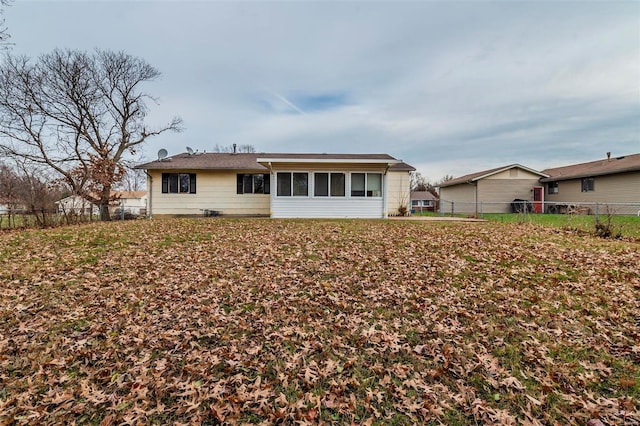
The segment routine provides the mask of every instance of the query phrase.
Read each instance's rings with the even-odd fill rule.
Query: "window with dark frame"
[[[582,192],[589,192],[594,191],[594,178],[590,177],[592,178],[583,178],[581,188],[582,186]]]
[[[351,197],[364,197],[366,193],[365,190],[365,179],[366,173],[351,173]]]
[[[291,173],[283,172],[277,172],[277,196],[291,196],[292,192],[291,191]]]
[[[382,197],[382,173],[351,173],[351,197]]]
[[[314,175],[314,196],[319,197],[325,197],[329,196],[334,197],[345,197],[345,173],[339,172],[334,172],[330,173],[326,172],[316,172]]]
[[[277,172],[277,196],[308,196],[309,182],[309,173],[305,172]]]
[[[329,197],[329,173],[314,173],[314,196],[319,197]]]
[[[182,173],[162,173],[161,190],[162,193],[181,193],[196,194],[196,174]]]
[[[367,173],[367,197],[382,197],[382,175],[379,173]]]
[[[308,196],[308,173],[293,173],[293,179],[292,183],[293,189],[293,196]]]
[[[270,194],[270,174],[237,174],[237,194]]]
[[[556,180],[556,182],[549,182],[547,186],[547,190],[548,194],[558,194],[559,192],[559,184]]]
[[[330,193],[332,197],[345,197],[345,184],[346,182],[345,173],[330,173]]]

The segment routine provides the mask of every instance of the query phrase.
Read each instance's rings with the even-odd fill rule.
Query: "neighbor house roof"
[[[112,196],[116,195],[115,196],[122,199],[140,199],[145,196],[146,196],[147,192],[145,191],[112,191]]]
[[[527,171],[531,173],[536,174],[542,177],[547,177],[548,175],[543,172],[538,171],[518,164],[512,164],[510,165],[496,168],[482,171],[466,175],[441,183],[438,187],[446,187],[466,183],[470,183],[475,182],[482,179],[514,168],[519,168]]]
[[[146,196],[147,192],[145,191],[117,191],[113,190],[110,194],[111,197],[117,199],[140,199],[145,196]],[[55,202],[56,204],[65,202],[67,200],[76,199],[80,201],[85,201],[90,203],[90,201],[76,194],[72,194],[61,199]],[[92,193],[92,197],[99,198],[99,195],[95,193]]]
[[[411,191],[410,196],[411,200],[430,200],[434,201],[438,199],[430,192],[428,191]]]
[[[266,164],[270,162],[290,163],[297,162],[320,163],[324,162],[361,163],[372,163],[389,164],[391,169],[401,171],[411,171],[415,169],[409,165],[398,160],[387,154],[306,154],[284,153],[200,153],[191,154],[184,153],[136,166],[135,169],[158,170],[267,170]]]
[[[564,180],[621,173],[627,172],[640,171],[640,153],[618,157],[577,164],[561,167],[547,169],[542,172],[549,176],[540,180],[543,182],[557,181]]]

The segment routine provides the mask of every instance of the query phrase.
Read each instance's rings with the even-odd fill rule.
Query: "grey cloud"
[[[185,120],[186,132],[161,136],[146,145],[151,158],[161,146],[173,153],[190,146],[202,150],[231,143],[252,144],[262,151],[386,152],[408,161],[434,180],[445,174],[458,175],[511,162],[548,168],[548,161],[586,161],[602,156],[601,151],[637,152],[640,145],[640,64],[639,9],[634,2],[368,2],[63,2],[23,2],[17,2],[5,13],[17,52],[34,56],[57,47],[121,49],[144,58],[162,71],[164,77],[147,88],[161,100],[150,108],[149,123],[161,123],[178,114]]]

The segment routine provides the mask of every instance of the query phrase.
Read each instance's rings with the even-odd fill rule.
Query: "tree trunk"
[[[110,203],[111,199],[111,186],[105,185],[100,195],[100,221],[111,221],[111,216],[109,210]]]

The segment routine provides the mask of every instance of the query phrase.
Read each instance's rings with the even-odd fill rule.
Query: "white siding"
[[[147,197],[146,195],[141,198],[123,198],[119,200],[119,204],[117,208],[123,207],[125,211],[130,212],[134,214],[140,214],[141,210],[146,208],[147,204]]]
[[[344,164],[333,164],[331,165],[306,165],[313,170],[305,170],[301,168],[282,168],[274,169],[271,179],[272,190],[271,199],[271,217],[278,218],[385,218],[385,197],[350,197],[350,172],[384,173],[384,169],[379,166],[374,167],[370,166],[356,165],[352,168]],[[313,175],[314,171],[329,172],[346,172],[345,197],[313,197],[314,191],[313,185],[314,179]],[[276,192],[276,176],[278,172],[309,172],[309,197],[298,196],[277,197]],[[387,184],[387,176],[383,175],[383,195]]]
[[[272,217],[277,218],[383,218],[383,201],[381,198],[345,197],[340,198],[336,197],[329,198],[299,197],[274,197],[272,203]]]

